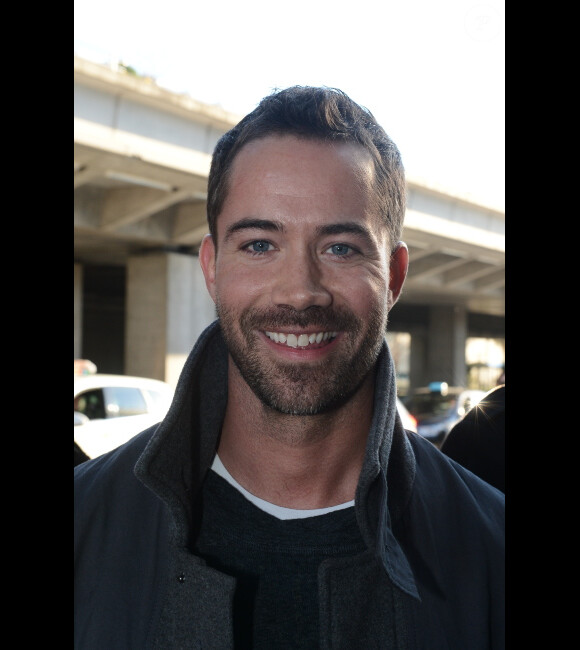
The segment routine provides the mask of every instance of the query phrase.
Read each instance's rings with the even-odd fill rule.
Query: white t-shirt
[[[255,505],[259,508],[281,520],[312,517],[329,513],[338,510],[354,506],[354,500],[333,506],[317,509],[309,509],[305,510],[282,507],[269,502],[257,497],[249,492],[238,483],[227,470],[216,453],[211,469],[226,480]]]

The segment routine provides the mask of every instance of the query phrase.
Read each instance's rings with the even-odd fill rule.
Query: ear
[[[407,274],[409,258],[408,249],[406,243],[399,241],[391,254],[390,263],[390,276],[388,300],[388,306],[389,310],[393,307],[399,297]]]
[[[208,233],[202,240],[199,251],[199,260],[204,276],[207,289],[214,302],[216,302],[215,288],[216,266],[216,251],[212,236]]]

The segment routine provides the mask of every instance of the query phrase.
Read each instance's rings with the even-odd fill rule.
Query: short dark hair
[[[357,104],[345,93],[339,89],[326,87],[294,86],[283,90],[276,91],[262,99],[256,108],[219,139],[214,150],[208,180],[207,216],[210,232],[217,246],[217,218],[223,207],[228,191],[228,180],[235,157],[244,145],[251,141],[273,135],[293,135],[301,138],[358,143],[371,153],[375,170],[375,193],[379,212],[387,228],[391,246],[395,246],[401,237],[406,206],[405,174],[399,150],[369,110]]]

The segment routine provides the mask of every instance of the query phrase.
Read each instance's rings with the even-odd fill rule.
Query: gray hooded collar
[[[175,540],[180,546],[188,546],[196,526],[195,506],[203,480],[210,467],[218,447],[219,436],[227,401],[227,376],[228,354],[218,321],[214,321],[201,335],[186,361],[177,385],[173,402],[164,420],[159,424],[135,466],[135,476],[164,501],[173,515]],[[419,598],[409,564],[392,531],[391,521],[400,518],[410,496],[415,473],[415,458],[396,409],[396,389],[394,365],[386,341],[379,357],[376,373],[375,406],[364,459],[355,498],[355,510],[360,529],[367,546],[375,549],[392,581],[406,592]]]

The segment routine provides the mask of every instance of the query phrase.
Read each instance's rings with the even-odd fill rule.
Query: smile
[[[337,332],[321,332],[309,334],[298,334],[300,335],[271,332],[265,331],[265,333],[270,339],[276,343],[284,344],[292,348],[301,347],[306,347],[313,344],[316,344],[333,339],[337,336]]]

